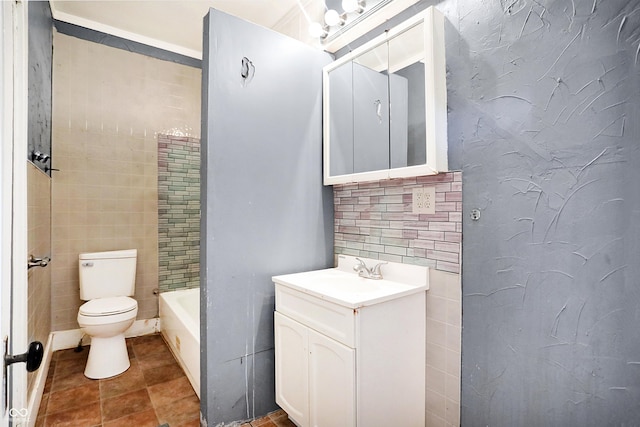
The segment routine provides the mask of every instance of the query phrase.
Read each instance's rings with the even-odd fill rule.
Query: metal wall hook
[[[28,269],[30,269],[34,267],[46,267],[52,259],[49,257],[37,258],[32,255],[29,256],[27,265]]]
[[[383,121],[382,112],[382,105],[380,100],[376,100],[374,101],[375,113],[378,118],[379,122],[380,123],[384,122]]]
[[[242,80],[242,86],[244,87],[250,83],[254,76],[255,72],[255,67],[252,61],[245,57],[243,57],[241,61],[241,72],[240,72]]]

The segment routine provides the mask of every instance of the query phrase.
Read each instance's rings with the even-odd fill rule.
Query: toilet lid
[[[79,312],[81,315],[90,316],[101,316],[125,313],[137,309],[137,301],[132,298],[124,296],[120,296],[118,297],[99,298],[97,299],[91,300],[85,303],[80,307]]]

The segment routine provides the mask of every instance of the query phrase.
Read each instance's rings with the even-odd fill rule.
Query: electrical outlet
[[[435,187],[424,187],[413,189],[412,208],[412,212],[415,214],[435,214]]]

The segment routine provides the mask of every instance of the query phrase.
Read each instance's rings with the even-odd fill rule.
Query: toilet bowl
[[[135,280],[137,249],[79,254],[80,298],[86,302],[79,309],[77,320],[82,331],[92,339],[88,358],[84,373],[87,378],[100,379],[112,377],[126,371],[130,366],[124,332],[134,323],[138,310],[137,300],[131,298],[135,290]]]
[[[138,308],[136,300],[124,296],[118,297],[100,298],[88,301],[80,307],[77,319],[79,325],[83,332],[91,337],[91,344],[88,358],[84,373],[86,377],[93,379],[100,379],[115,376],[127,370],[130,366],[124,333],[134,322],[137,314]]]

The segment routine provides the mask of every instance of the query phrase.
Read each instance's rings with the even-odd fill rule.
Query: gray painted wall
[[[450,0],[435,4],[446,15],[446,23],[449,148],[452,168],[463,170],[464,235],[463,254],[462,426],[627,426],[640,424],[640,204],[640,120],[640,5],[637,0],[575,1],[568,0],[479,2],[475,0]],[[436,2],[423,0],[387,25],[392,25]],[[472,222],[468,214],[473,207],[481,210],[481,220]]]
[[[52,87],[52,34],[53,22],[49,2],[41,1],[32,1],[27,3],[28,11],[29,38],[28,77],[28,147],[27,158],[31,160],[31,153],[36,150],[51,156]],[[45,163],[37,161],[33,163],[42,170],[47,166],[51,167],[51,160]]]
[[[201,330],[201,375],[202,383],[201,406],[206,423],[210,426],[259,416],[275,409],[273,333],[274,287],[270,277],[274,275],[330,267],[333,263],[333,197],[331,187],[322,187],[321,107],[322,68],[330,59],[328,55],[281,35],[212,9],[205,22],[203,73],[202,188],[201,305],[204,318]],[[243,56],[252,62],[254,73],[251,81],[242,81],[241,70]]]
[[[565,1],[540,2],[497,3],[479,8],[460,4],[458,56],[449,62],[452,79],[450,135],[463,141],[463,196],[465,220],[473,207],[481,209],[481,220],[463,222],[463,349],[462,422],[466,425],[530,425],[569,426],[638,425],[640,421],[640,222],[640,152],[639,148],[640,66],[637,55],[640,39],[640,16],[637,1]]]

